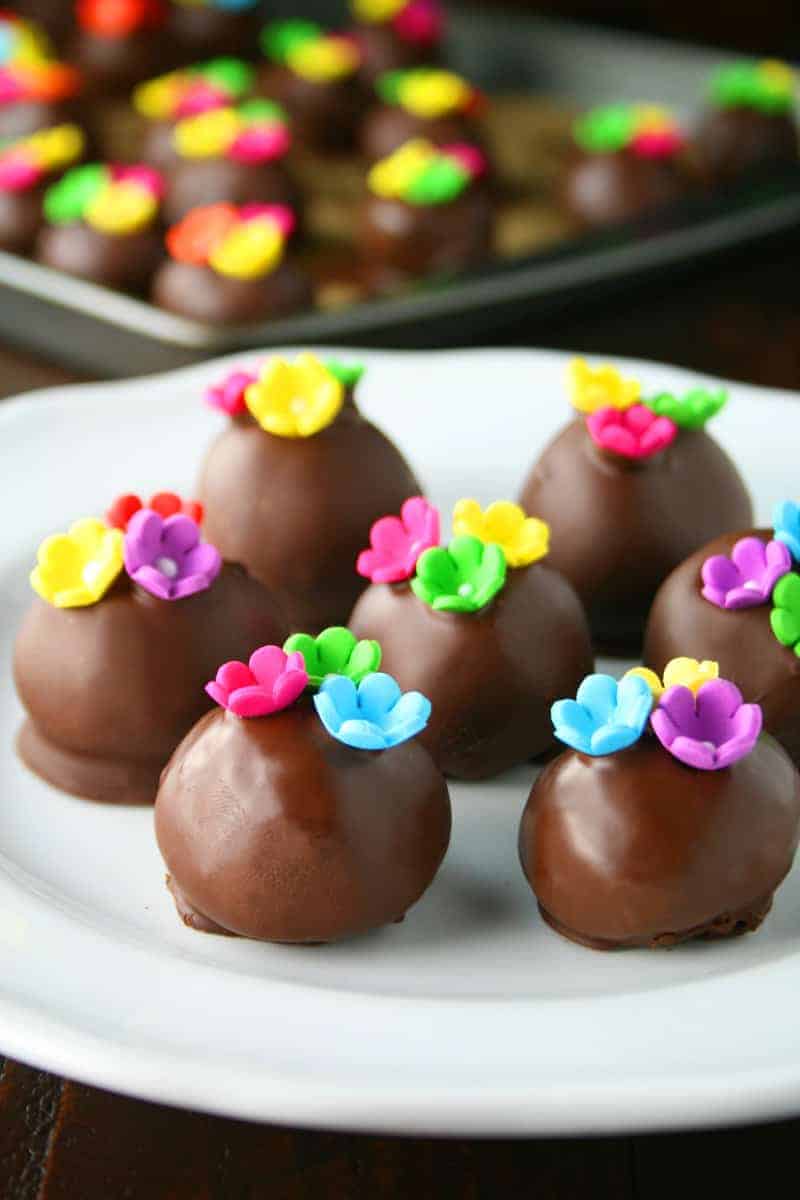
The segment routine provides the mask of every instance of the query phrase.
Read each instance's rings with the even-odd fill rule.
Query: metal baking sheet
[[[499,261],[480,270],[426,283],[397,297],[361,302],[335,312],[313,311],[283,320],[237,329],[212,327],[168,314],[145,302],[67,276],[20,257],[0,253],[0,336],[84,370],[117,377],[162,370],[241,348],[308,342],[354,342],[392,346],[462,344],[525,314],[527,318],[601,294],[652,273],[672,269],[800,225],[800,164],[777,176],[733,190],[692,199],[639,225],[564,241],[536,255]],[[489,92],[536,91],[581,107],[616,100],[654,99],[668,104],[689,120],[700,101],[705,76],[730,55],[725,52],[536,18],[467,9],[453,12],[449,48],[451,62]],[[312,2],[303,9],[325,20],[330,5]]]

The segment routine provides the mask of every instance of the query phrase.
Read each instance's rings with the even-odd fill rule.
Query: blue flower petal
[[[431,702],[419,692],[409,692],[402,696],[400,700],[395,704],[384,727],[386,733],[391,738],[392,744],[397,744],[414,736],[426,727],[431,713]]]
[[[612,676],[601,674],[593,674],[586,677],[578,688],[576,699],[578,703],[587,710],[595,725],[600,725],[606,723],[614,712],[617,704],[617,682]]]
[[[419,733],[426,726],[431,710],[430,702],[418,692],[403,693],[395,680],[387,674],[377,672],[367,676],[357,688],[349,678],[342,676],[328,676],[314,699],[316,710],[327,731],[340,741],[357,749],[372,750],[387,749],[398,745]]]
[[[773,511],[773,523],[775,539],[785,544],[796,561],[800,561],[800,507],[794,501],[785,501],[776,505]]]
[[[382,726],[388,713],[400,699],[402,695],[401,689],[395,680],[388,674],[377,672],[365,677],[358,688],[358,705],[361,716]]]
[[[343,723],[336,736],[342,742],[356,749],[369,750],[381,750],[386,748],[390,745],[383,731],[372,722],[365,720],[352,719]]]
[[[579,687],[576,700],[567,699],[556,702],[551,710],[555,736],[575,750],[594,756],[613,753],[633,745],[641,736],[653,705],[652,693],[645,680],[638,676],[629,676],[619,683],[610,676],[597,674],[587,677]]]
[[[591,746],[591,739],[595,726],[589,714],[585,708],[572,699],[559,700],[551,706],[551,717],[556,737],[574,749],[589,753]]]
[[[338,715],[337,726],[349,718],[356,718],[361,715],[359,707],[358,694],[355,683],[348,676],[338,675],[330,675],[325,678],[318,694],[326,696]]]
[[[641,729],[636,729],[620,724],[607,724],[598,728],[592,736],[590,753],[597,756],[613,753],[629,747],[637,741],[641,735]]]
[[[617,707],[615,717],[615,723],[620,723],[635,729],[640,733],[645,725],[653,706],[653,694],[645,679],[636,675],[629,675],[619,682],[617,690]]]

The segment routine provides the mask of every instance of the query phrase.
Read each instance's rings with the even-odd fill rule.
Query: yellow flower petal
[[[287,64],[296,74],[312,82],[327,83],[353,74],[359,66],[359,52],[353,43],[342,37],[328,37],[299,43],[287,55]]]
[[[351,10],[356,20],[368,23],[382,23],[392,20],[405,6],[408,0],[351,0]]]
[[[250,412],[266,432],[283,437],[305,437],[312,436],[328,426],[338,414],[344,401],[344,387],[313,354],[306,353],[299,356],[293,364],[282,358],[274,358],[267,363],[258,381],[247,388],[244,400]]]
[[[139,114],[149,120],[162,120],[171,117],[181,89],[181,81],[177,73],[171,73],[148,81],[137,86],[132,95],[133,106]]]
[[[101,232],[112,235],[128,235],[141,231],[151,224],[157,215],[158,204],[152,193],[132,180],[122,180],[102,189],[87,206],[84,216],[87,223]]]
[[[636,667],[627,671],[623,677],[636,676],[641,677],[648,684],[655,701],[659,700],[664,691],[663,685],[657,673],[648,668],[642,667]]]
[[[589,414],[599,409],[608,407],[623,410],[639,402],[641,391],[641,385],[637,380],[624,378],[617,369],[610,365],[602,365],[593,369],[583,358],[576,358],[569,364],[567,383],[571,405],[580,412]]]
[[[36,566],[30,576],[31,585],[41,598],[59,608],[88,606],[97,602],[116,579],[123,567],[123,536],[121,530],[108,528],[102,521],[95,518],[86,518],[75,523],[67,533],[54,535],[46,539],[39,547]]]
[[[683,686],[688,688],[695,694],[702,685],[719,677],[719,663],[709,660],[699,661],[695,659],[686,657],[679,657],[670,661],[665,667],[663,681],[665,690],[674,686]]]
[[[794,86],[794,71],[785,63],[779,60],[764,60],[759,66],[759,71],[771,85],[782,90],[791,91]]]
[[[67,124],[38,131],[25,140],[25,145],[32,153],[37,164],[45,171],[53,170],[76,161],[84,152],[85,144],[85,136],[78,126]]]
[[[405,109],[423,119],[432,119],[458,111],[468,103],[471,95],[471,87],[459,76],[446,70],[412,71],[400,89],[400,102]]]
[[[402,196],[410,184],[437,153],[436,148],[425,139],[414,139],[407,142],[392,154],[374,165],[368,174],[368,186],[373,193],[384,198],[390,199]]]
[[[485,543],[492,543],[500,546],[510,567],[519,567],[528,565],[544,557],[549,550],[549,526],[538,518],[528,517],[520,506],[510,501],[497,501],[490,504],[484,512],[474,499],[463,499],[456,504],[453,516],[453,529],[456,536],[467,534],[478,538]]]
[[[233,228],[209,256],[209,265],[220,274],[239,279],[255,279],[267,275],[280,263],[283,254],[284,240],[280,232],[272,222],[253,220],[243,222]]]
[[[180,156],[190,158],[204,158],[222,156],[234,142],[242,127],[241,119],[235,109],[227,107],[209,111],[178,121],[173,132],[173,139],[176,150]]]

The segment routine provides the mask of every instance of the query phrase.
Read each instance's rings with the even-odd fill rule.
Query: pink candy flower
[[[175,112],[175,118],[179,120],[211,111],[223,106],[229,102],[228,94],[207,81],[196,80],[178,102]]]
[[[631,147],[635,154],[641,157],[655,159],[672,157],[682,149],[684,144],[684,139],[680,131],[675,128],[645,130],[636,134],[631,143]]]
[[[677,425],[670,418],[658,416],[645,405],[636,404],[626,409],[602,408],[587,416],[587,427],[594,442],[600,448],[633,460],[641,460],[652,456],[668,447],[674,440],[678,431]]]
[[[480,178],[486,174],[488,167],[488,162],[482,151],[475,146],[467,143],[453,143],[442,147],[442,153],[448,157],[458,162],[474,180]]]
[[[165,191],[164,178],[160,172],[144,164],[125,165],[121,164],[111,166],[111,174],[113,182],[128,182],[138,184],[143,190],[147,191],[158,200],[163,200]]]
[[[439,512],[422,497],[413,497],[403,504],[400,517],[388,516],[374,522],[370,532],[371,548],[360,552],[357,562],[357,570],[359,574],[375,583],[386,583],[397,582],[410,578],[414,573],[417,561],[424,550],[439,545],[440,529]]]
[[[0,158],[0,191],[6,191],[13,192],[26,190],[39,182],[43,176],[41,168],[25,153],[12,153]]]
[[[230,158],[243,163],[254,164],[273,161],[284,156],[290,148],[291,139],[287,127],[282,124],[259,124],[244,128],[235,139],[228,153]]]
[[[297,222],[296,217],[292,209],[286,205],[250,203],[242,206],[239,211],[240,219],[244,222],[261,219],[267,219],[273,223],[284,238],[288,239],[295,230]]]
[[[437,0],[411,0],[400,11],[393,20],[393,28],[401,40],[418,45],[433,45],[442,38],[444,22],[443,14]]]
[[[792,569],[792,557],[787,546],[776,540],[765,543],[757,537],[747,537],[735,542],[730,556],[714,555],[704,561],[701,572],[703,583],[702,596],[720,608],[734,610],[766,604],[770,599],[776,583]]]
[[[257,374],[242,370],[234,370],[227,375],[219,382],[206,388],[205,400],[208,405],[231,416],[246,413],[245,393],[248,387],[257,381]]]
[[[296,652],[288,655],[276,645],[268,645],[260,648],[251,655],[248,666],[238,661],[226,662],[217,672],[215,680],[206,685],[206,693],[218,704],[239,717],[248,718],[266,716],[286,708],[300,696],[308,684],[308,678],[302,653]]]

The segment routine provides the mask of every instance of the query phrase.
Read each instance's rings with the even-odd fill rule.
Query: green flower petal
[[[260,40],[262,50],[267,57],[278,63],[285,63],[294,49],[305,42],[315,40],[322,35],[322,28],[314,22],[301,19],[290,19],[269,24],[261,33]]]
[[[350,656],[346,673],[355,683],[360,683],[367,675],[378,671],[382,657],[382,653],[380,645],[377,641],[364,639],[356,644]]]
[[[770,621],[773,633],[779,642],[786,646],[795,646],[800,640],[800,624],[794,614],[785,609],[773,608],[770,615]]]
[[[106,184],[111,176],[108,168],[102,164],[88,164],[71,169],[55,184],[46,190],[43,207],[46,220],[54,224],[66,224],[81,220],[87,206]]]
[[[234,97],[238,97],[247,93],[253,85],[255,74],[254,68],[249,64],[238,58],[226,57],[221,57],[205,63],[189,72],[199,75],[207,81],[220,87]]]
[[[800,620],[800,576],[795,572],[791,572],[780,578],[773,591],[773,604],[778,608],[791,610]]]
[[[667,417],[681,428],[692,430],[703,428],[706,423],[724,407],[728,399],[728,393],[724,389],[714,392],[699,388],[691,391],[680,397],[670,393],[662,393],[643,402],[658,415]]]
[[[408,186],[403,197],[409,204],[424,206],[450,203],[459,197],[470,182],[470,174],[457,162],[443,154],[432,159]]]
[[[365,373],[366,368],[363,364],[357,363],[344,364],[334,360],[328,360],[325,365],[328,371],[346,388],[353,388],[358,384]]]
[[[344,675],[359,684],[366,675],[378,670],[381,659],[381,648],[377,642],[369,640],[358,641],[349,629],[342,627],[331,627],[323,631],[316,639],[305,633],[294,634],[284,643],[284,653],[300,652],[303,656],[311,687],[318,688],[329,674]]]
[[[573,126],[573,135],[578,145],[584,150],[590,153],[610,153],[624,149],[629,145],[634,135],[636,123],[635,108],[627,105],[612,105],[592,110],[580,117]]]
[[[411,582],[412,589],[417,596],[437,611],[473,612],[483,608],[504,585],[507,567],[505,556],[501,548],[493,544],[485,544],[475,537],[464,535],[452,540],[447,548],[433,548],[424,552],[417,564],[417,574]]]
[[[416,567],[416,577],[427,588],[432,589],[434,594],[445,593],[453,593],[457,591],[459,580],[456,564],[446,548],[440,547],[431,547],[424,551],[418,560]]]
[[[377,94],[384,103],[391,105],[400,104],[400,93],[403,85],[411,73],[407,70],[395,70],[386,72],[377,79],[375,86]]]

